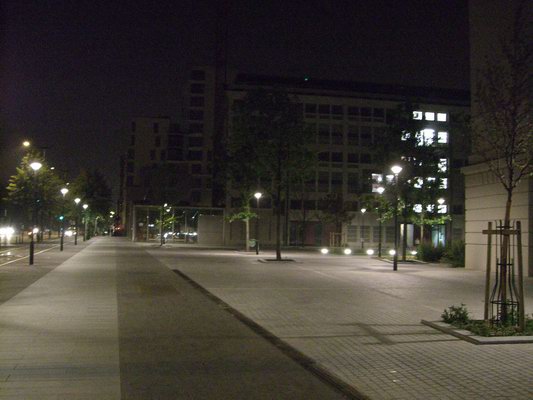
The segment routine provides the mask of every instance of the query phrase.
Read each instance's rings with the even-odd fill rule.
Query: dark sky
[[[47,147],[47,159],[61,169],[68,169],[73,176],[83,167],[101,169],[115,186],[118,182],[118,158],[124,142],[117,130],[133,117],[140,115],[178,115],[181,87],[190,65],[212,63],[215,34],[215,2],[206,0],[178,1],[42,1],[4,0],[1,21],[2,36],[0,80],[2,179],[13,172],[21,154],[15,151],[23,138],[30,138],[40,146]],[[394,83],[468,89],[468,16],[466,0],[402,0],[264,1],[230,1],[229,22],[229,66],[245,72]]]

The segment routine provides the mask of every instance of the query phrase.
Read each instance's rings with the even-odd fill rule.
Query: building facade
[[[373,191],[372,179],[380,164],[379,154],[381,148],[388,140],[390,118],[399,105],[409,100],[418,106],[412,118],[419,119],[424,126],[422,141],[427,145],[438,146],[444,150],[443,166],[445,174],[445,208],[452,221],[437,229],[436,235],[459,239],[463,239],[463,220],[464,198],[462,177],[458,171],[466,163],[468,144],[464,132],[456,129],[454,123],[458,116],[468,113],[469,93],[462,91],[334,81],[315,80],[307,78],[286,78],[228,73],[223,87],[224,107],[215,108],[217,90],[215,69],[210,67],[193,68],[184,94],[183,153],[182,168],[195,182],[187,197],[187,205],[208,207],[218,205],[213,193],[213,174],[218,170],[216,155],[224,150],[217,145],[222,137],[231,134],[231,115],[234,103],[240,101],[248,91],[259,87],[284,89],[300,104],[306,125],[314,133],[313,150],[317,153],[318,163],[313,178],[306,183],[305,193],[293,191],[283,221],[287,244],[328,245],[334,228],[321,222],[320,216],[324,197],[329,193],[339,193],[348,205],[353,219],[343,226],[342,243],[355,248],[359,246],[375,247],[380,240],[390,246],[394,240],[394,228],[389,222],[380,228],[376,213],[371,210],[361,214],[361,197]],[[252,223],[252,237],[258,237],[264,243],[273,243],[275,239],[271,203],[267,196],[259,202],[260,227],[257,234]],[[135,154],[135,173],[132,179],[135,185],[141,185],[140,172],[143,164],[153,162],[147,155],[154,133],[145,125],[144,134],[152,138],[138,143],[145,155],[142,159]],[[236,222],[223,227],[225,244],[241,243],[244,237],[243,224]],[[216,113],[223,113],[224,126],[217,129]],[[413,245],[413,227],[409,226],[404,229],[409,238],[409,244]],[[231,209],[233,203],[231,193],[226,193],[225,208]],[[165,161],[156,154],[156,162]]]

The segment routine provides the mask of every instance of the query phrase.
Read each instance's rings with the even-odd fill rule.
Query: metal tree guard
[[[518,326],[520,331],[524,331],[525,325],[523,275],[522,253],[521,248],[521,225],[519,221],[508,226],[504,226],[500,220],[495,230],[492,229],[492,223],[488,222],[488,229],[482,232],[488,235],[486,280],[485,285],[485,301],[484,320],[492,325],[500,325],[505,324]],[[494,235],[495,240],[496,256],[496,265],[492,290],[490,288],[492,239]]]

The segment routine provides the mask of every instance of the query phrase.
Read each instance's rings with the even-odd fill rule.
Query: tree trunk
[[[281,198],[280,200],[281,192],[281,185],[282,184],[278,183],[277,193],[276,206],[276,260],[280,261],[281,259]]]
[[[249,218],[245,218],[247,219],[244,219],[245,227],[245,249],[247,253],[250,250],[249,245],[250,236],[249,227],[250,229],[249,222]]]
[[[403,225],[403,229],[402,248],[402,261],[406,261],[407,241],[407,219],[404,212]]]
[[[501,305],[501,322],[505,324],[508,320],[507,293],[508,290],[507,283],[509,273],[508,266],[508,260],[509,256],[507,251],[508,249],[510,239],[509,234],[504,233],[502,238],[501,247],[501,264],[500,273],[501,291],[498,300]],[[505,230],[510,228],[510,217],[512,202],[512,190],[508,190],[503,228]]]

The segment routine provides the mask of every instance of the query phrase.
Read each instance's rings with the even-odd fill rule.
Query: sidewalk
[[[228,251],[203,252],[192,249],[169,248],[151,248],[150,253],[166,264],[169,268],[178,270],[207,290],[263,327],[286,343],[313,359],[316,363],[373,400],[452,399],[503,399],[524,400],[533,398],[533,344],[518,344],[477,346],[419,324],[421,319],[438,320],[444,308],[454,304],[466,303],[473,316],[479,318],[483,312],[483,274],[479,271],[445,268],[433,265],[399,264],[399,271],[393,272],[390,264],[362,256],[348,257],[286,252],[284,256],[295,259],[295,262],[261,262],[257,256]],[[533,278],[526,278],[526,313],[533,311]],[[260,257],[273,257],[270,252]]]
[[[13,282],[19,278],[19,287],[4,296],[0,309],[0,399],[292,399],[344,399],[340,393],[305,369],[147,253],[147,249],[119,238],[94,238],[84,246],[68,249],[73,253],[46,252],[48,270],[42,268],[39,276],[24,280],[24,272],[32,272],[23,260],[8,266],[23,272],[11,275]],[[10,275],[8,270],[0,275],[2,279]]]

